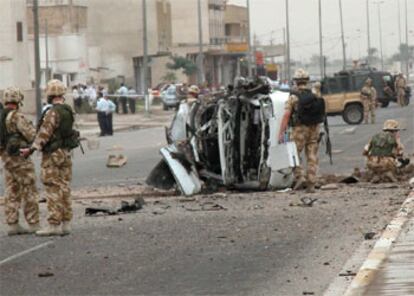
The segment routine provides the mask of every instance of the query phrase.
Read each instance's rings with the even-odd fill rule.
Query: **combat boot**
[[[396,178],[392,172],[388,172],[384,174],[384,178],[385,177],[390,180],[390,182],[394,183],[398,183],[398,179]]]
[[[309,193],[313,193],[317,192],[315,190],[315,185],[312,183],[308,183],[307,186],[306,192]]]
[[[60,225],[54,225],[50,224],[44,229],[42,229],[38,231],[36,231],[36,235],[39,236],[52,236],[63,235],[62,229]]]
[[[306,183],[305,179],[301,178],[297,180],[296,180],[295,184],[293,188],[293,190],[296,190],[294,191],[299,190],[304,189],[304,188],[306,184]]]
[[[26,234],[30,233],[29,232],[28,230],[24,228],[18,223],[16,224],[9,225],[9,229],[7,233],[10,236]]]
[[[32,234],[35,233],[40,230],[40,224],[38,223],[34,224],[29,224],[28,231],[28,233]]]
[[[63,235],[69,235],[71,233],[72,229],[69,221],[65,221],[67,222],[63,222],[62,225],[62,231]]]

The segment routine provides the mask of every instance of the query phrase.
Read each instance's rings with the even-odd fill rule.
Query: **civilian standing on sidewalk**
[[[120,100],[119,98],[121,105],[123,114],[127,114],[128,112],[127,102],[128,88],[122,83],[121,82],[121,86],[117,91],[117,92],[120,96]]]
[[[98,136],[106,136],[108,133],[108,124],[107,115],[109,110],[109,106],[108,101],[104,98],[102,92],[98,94],[99,99],[98,99],[96,108],[97,114],[97,118],[100,129],[100,135]]]
[[[112,136],[113,134],[113,113],[114,113],[116,109],[116,105],[108,98],[107,94],[104,94],[104,98],[108,105],[108,107],[106,113],[106,129],[107,127],[106,133],[107,135]]]
[[[133,97],[137,95],[137,94],[134,88],[130,87],[129,86],[128,93],[128,103],[131,114],[135,114],[136,110],[136,97]]]

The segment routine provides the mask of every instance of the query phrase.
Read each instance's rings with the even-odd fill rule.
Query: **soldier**
[[[189,105],[190,106],[199,99],[198,98],[198,97],[200,93],[200,89],[195,85],[193,85],[189,87],[188,91],[187,102]]]
[[[372,85],[372,79],[368,78],[366,81],[364,86],[361,91],[361,97],[360,95],[363,104],[364,110],[364,120],[365,124],[368,124],[369,118],[369,114],[371,117],[371,124],[375,124],[375,114],[376,104],[377,94],[375,89]]]
[[[322,97],[321,86],[322,88],[321,82],[317,81],[319,82],[316,82],[313,86],[312,91],[316,96],[321,98]]]
[[[399,73],[395,81],[395,88],[397,96],[397,102],[399,105],[399,106],[403,107],[406,105],[405,100],[406,81],[402,73]]]
[[[41,174],[41,178],[45,188],[49,214],[48,221],[48,227],[36,232],[36,235],[43,236],[69,234],[71,231],[70,223],[72,215],[70,182],[72,178],[72,164],[70,150],[78,146],[79,142],[78,136],[73,129],[74,117],[73,111],[69,105],[64,104],[64,95],[67,89],[60,80],[52,80],[48,82],[46,93],[48,103],[53,105],[43,115],[39,123],[37,135],[31,147],[26,149],[21,149],[21,155],[26,156],[37,150],[42,151]]]
[[[0,152],[3,163],[5,175],[5,212],[7,223],[9,226],[8,235],[15,235],[29,233],[33,233],[39,230],[39,212],[38,199],[39,195],[36,186],[36,181],[34,165],[31,159],[25,158],[19,155],[20,148],[28,147],[35,137],[36,132],[34,127],[30,121],[26,119],[19,109],[19,107],[24,97],[18,88],[11,87],[5,90],[4,99],[5,108],[1,111],[0,120],[1,118],[0,137],[1,143]],[[19,209],[22,203],[25,217],[29,227],[28,229],[23,228],[19,223]]]
[[[279,133],[279,143],[284,142],[286,132],[289,122],[293,129],[292,138],[296,144],[299,156],[304,150],[306,156],[307,166],[306,179],[303,170],[301,166],[295,168],[295,183],[294,190],[302,189],[306,184],[308,192],[313,193],[315,190],[315,185],[317,180],[318,162],[318,152],[319,146],[318,141],[320,134],[320,123],[324,122],[325,114],[325,104],[322,98],[318,98],[308,87],[309,76],[307,72],[302,69],[298,69],[295,74],[294,79],[297,89],[297,91],[291,93],[285,107],[285,112]]]
[[[402,159],[403,152],[404,148],[400,141],[399,124],[397,120],[386,120],[383,127],[383,131],[373,136],[369,143],[365,146],[363,155],[367,157],[367,162],[366,166],[371,177],[371,182],[376,182],[385,181],[398,182],[397,178],[396,178],[398,166],[398,159]]]

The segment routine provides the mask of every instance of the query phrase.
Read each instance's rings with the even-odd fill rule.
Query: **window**
[[[22,42],[23,40],[23,26],[22,22],[18,22],[16,23],[17,35],[17,42]]]

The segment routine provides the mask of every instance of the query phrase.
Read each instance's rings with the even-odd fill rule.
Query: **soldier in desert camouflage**
[[[33,233],[39,230],[39,219],[38,192],[36,186],[36,181],[34,165],[31,159],[20,156],[18,151],[22,148],[28,147],[32,142],[36,133],[35,129],[31,122],[20,112],[19,108],[24,97],[20,90],[14,87],[11,87],[5,90],[4,99],[4,108],[1,112],[0,119],[1,123],[0,132],[0,152],[4,168],[5,192],[5,209],[6,221],[9,227],[8,235],[16,235],[20,234]],[[22,204],[25,218],[28,224],[28,229],[23,228],[19,223],[19,210]]]
[[[361,99],[363,104],[364,112],[364,120],[365,124],[369,124],[369,115],[371,118],[371,124],[375,124],[376,112],[376,107],[377,93],[375,89],[372,85],[372,79],[368,78],[366,81],[364,86],[361,91]]]
[[[367,157],[367,164],[366,164],[368,172],[371,177],[371,182],[375,183],[388,181],[393,182],[397,182],[397,174],[399,163],[398,158],[402,159],[404,148],[400,141],[400,129],[398,121],[394,120],[388,120],[384,122],[383,131],[373,136],[368,144],[365,146],[363,155]]]
[[[292,127],[292,132],[291,139],[295,142],[299,156],[304,151],[306,158],[307,166],[306,175],[301,165],[295,168],[295,182],[294,189],[297,190],[306,187],[308,192],[313,193],[315,189],[319,164],[318,152],[319,146],[318,140],[320,135],[320,123],[324,122],[325,114],[325,104],[323,100],[320,96],[316,95],[308,88],[309,74],[302,69],[298,69],[295,74],[294,79],[297,89],[296,91],[292,91],[286,103],[285,112],[279,133],[279,142],[284,142],[284,135],[288,127],[289,123]]]
[[[41,173],[41,178],[45,188],[49,214],[48,219],[48,227],[35,233],[40,236],[61,235],[69,234],[71,231],[70,223],[72,219],[71,195],[70,184],[72,177],[72,163],[70,150],[76,147],[79,143],[73,136],[73,129],[74,117],[72,109],[69,105],[64,104],[64,95],[66,92],[66,88],[60,80],[52,80],[48,82],[46,91],[48,103],[52,105],[49,109],[45,111],[39,123],[37,135],[31,147],[26,149],[21,149],[21,155],[26,156],[37,150],[42,152]]]

